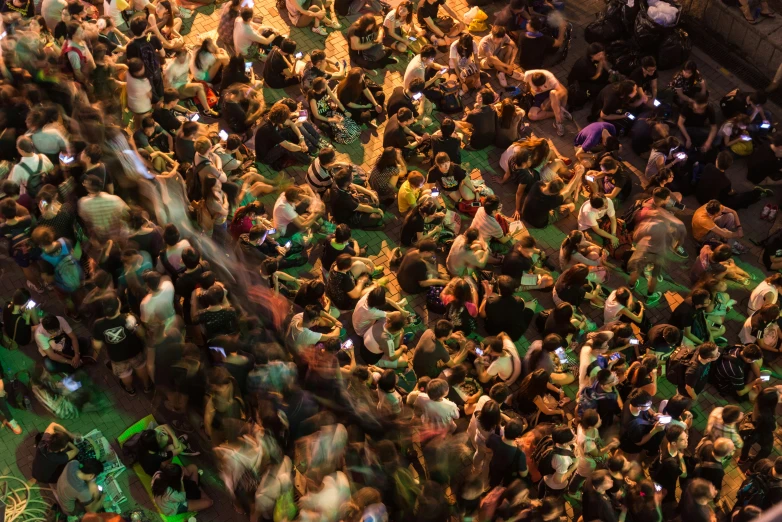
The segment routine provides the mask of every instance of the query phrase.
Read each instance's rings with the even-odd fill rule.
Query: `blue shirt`
[[[580,146],[584,151],[588,152],[602,143],[602,133],[605,128],[613,137],[617,134],[613,124],[605,122],[596,122],[588,125],[579,132],[575,138],[574,142],[574,146],[578,147]]]

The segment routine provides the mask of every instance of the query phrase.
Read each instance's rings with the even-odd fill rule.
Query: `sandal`
[[[754,25],[758,23],[759,21],[753,17],[750,10],[748,6],[741,6],[740,10],[744,17],[747,22]]]

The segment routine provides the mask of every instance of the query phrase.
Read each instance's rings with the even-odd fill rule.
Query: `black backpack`
[[[574,453],[568,450],[561,448],[557,448],[554,443],[551,435],[547,435],[540,440],[533,451],[531,456],[533,461],[536,465],[542,477],[555,473],[552,462],[554,455],[558,455],[574,457]]]
[[[202,162],[196,165],[192,165],[188,170],[186,176],[187,195],[189,200],[193,202],[203,199],[203,190],[200,175],[200,171],[207,166],[211,166],[211,161],[205,158]]]
[[[748,505],[754,505],[764,510],[770,507],[768,497],[770,489],[769,478],[765,473],[755,473],[746,477],[740,486],[736,494],[736,501],[733,510],[735,512]]]
[[[747,108],[746,101],[747,95],[737,88],[731,91],[721,98],[720,105],[721,110],[725,118],[728,119],[738,114],[744,114]]]
[[[123,461],[127,466],[131,466],[137,462],[140,454],[140,441],[142,432],[139,432],[129,437],[122,446]]]
[[[671,383],[677,386],[684,383],[684,376],[688,368],[694,359],[697,353],[696,351],[690,352],[688,350],[685,346],[680,346],[672,353],[667,362],[666,367],[666,379]]]
[[[637,214],[642,208],[645,203],[652,198],[640,198],[633,203],[625,212],[622,217],[625,224],[625,226],[628,231],[633,231],[635,224],[635,219]]]

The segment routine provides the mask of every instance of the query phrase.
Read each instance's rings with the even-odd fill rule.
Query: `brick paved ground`
[[[101,364],[91,369],[90,373],[106,396],[110,406],[97,413],[89,413],[76,420],[62,422],[69,429],[85,432],[98,427],[112,442],[128,425],[152,411],[162,419],[171,418],[161,406],[159,397],[149,400],[141,394],[131,399],[120,389],[117,382]],[[33,436],[53,419],[36,404],[34,415],[24,411],[14,412],[26,432],[21,436],[14,436],[8,429],[0,431],[0,474],[29,478],[34,447]],[[265,17],[265,22],[288,32],[298,42],[300,50],[307,52],[325,46],[330,57],[348,59],[344,31],[331,33],[325,38],[315,35],[308,30],[287,27],[271,1],[256,2],[255,12]],[[671,308],[688,290],[688,271],[695,252],[691,241],[686,247],[691,256],[688,261],[671,260],[667,280],[658,287],[667,297],[649,312],[655,322],[667,319]],[[565,78],[572,63],[584,52],[583,27],[591,21],[601,2],[590,0],[566,8],[565,15],[575,26],[571,51],[566,61],[552,70],[560,79]],[[356,239],[367,248],[371,258],[382,264],[398,241],[401,225],[399,215],[387,216],[385,229],[380,232],[354,232]],[[208,495],[216,500],[215,507],[197,517],[205,522],[236,516],[214,470],[213,461],[208,454],[192,461],[209,470],[204,481]],[[513,192],[499,186],[493,176],[497,174],[500,149],[476,152],[464,151],[465,162],[481,169],[487,182],[502,199],[506,209],[513,208]],[[337,145],[344,159],[369,169],[382,148],[382,126],[375,132],[365,131],[360,141],[349,146]],[[709,84],[713,101],[737,85],[747,86],[695,48],[693,55]],[[219,8],[209,7],[201,9],[183,24],[190,44],[207,35],[214,35]],[[586,121],[583,109],[575,114],[577,124],[568,124],[566,137],[556,137],[549,121],[533,125],[534,134],[552,139],[562,154],[572,155],[572,138]],[[539,244],[556,259],[559,244],[567,232],[577,225],[571,216],[557,225],[532,232]],[[4,270],[0,275],[0,298],[4,303],[24,281],[21,273],[13,262],[3,256],[0,263]],[[137,505],[150,510],[151,502],[133,472],[126,472],[120,481],[130,501],[122,507],[128,510]],[[702,396],[696,409],[695,433],[690,439],[695,445],[712,407],[728,402],[709,388]],[[7,374],[31,367],[38,357],[36,352],[28,347],[18,352],[3,351],[0,357]],[[742,311],[746,309],[747,291],[732,283],[731,296],[740,303],[727,318],[728,338],[734,340],[745,318]],[[762,202],[741,213],[749,239],[762,240],[770,231],[770,225],[758,219]],[[400,63],[378,73],[374,78],[389,93],[400,83],[407,62],[405,58]],[[758,262],[760,250],[755,247],[737,262],[761,279],[765,276]],[[725,480],[724,498],[729,498],[743,479],[741,471],[732,466]],[[738,160],[730,173],[735,189],[740,190],[747,185],[744,162]],[[266,89],[266,99],[269,104],[283,96],[302,98],[298,90],[285,91]],[[532,326],[518,345],[521,354],[538,334]],[[663,379],[658,388],[658,400],[673,395],[673,387]],[[410,300],[410,305],[428,321],[429,317],[420,297]],[[293,167],[283,174],[303,183],[304,169]],[[602,311],[588,306],[585,311],[597,324],[602,324]],[[534,292],[542,307],[550,308],[552,304],[550,294]],[[624,159],[641,170],[645,162],[628,151]],[[607,286],[613,288],[625,283],[625,274],[613,275]],[[46,300],[44,310],[61,313],[63,308],[53,300]],[[460,14],[468,10],[463,0],[453,0],[448,3]],[[393,275],[389,288],[393,296],[402,297]],[[697,203],[688,197],[685,216],[690,216]],[[661,72],[660,85],[665,85],[674,72]],[[300,272],[319,273],[319,266],[308,266]],[[345,28],[351,20],[341,19]]]

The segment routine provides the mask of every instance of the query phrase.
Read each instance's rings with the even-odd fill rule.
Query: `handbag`
[[[202,107],[199,97],[195,97],[195,101],[198,106],[205,110],[217,106],[219,102],[219,98],[214,90],[208,82],[201,80],[196,82],[202,84],[205,92],[208,107]]]

